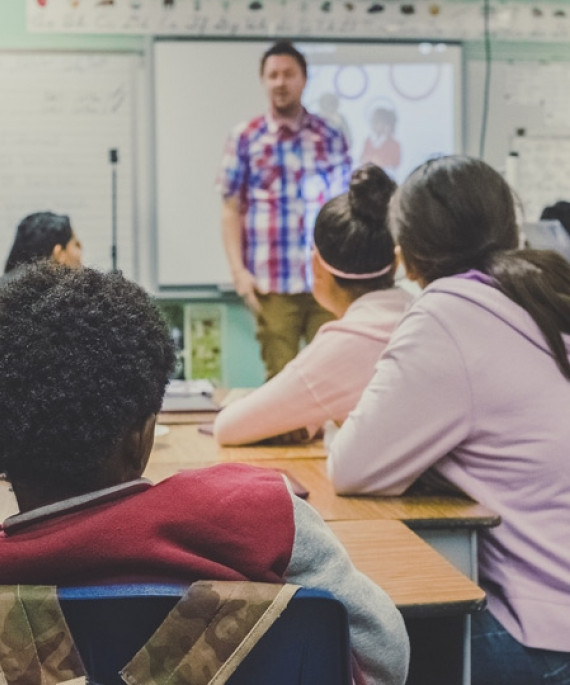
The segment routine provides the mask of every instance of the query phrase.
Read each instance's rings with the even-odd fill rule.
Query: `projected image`
[[[430,157],[454,152],[456,134],[454,120],[454,76],[452,64],[442,63],[406,63],[345,65],[312,63],[309,68],[309,78],[303,101],[309,110],[317,113],[345,131],[355,166],[370,161],[381,166],[400,183],[412,169]]]
[[[395,137],[395,130],[397,119],[397,114],[394,108],[382,106],[374,109],[370,118],[370,133],[365,140],[362,152],[359,160],[361,164],[371,162],[383,168],[389,173],[395,176],[401,162],[401,145]]]

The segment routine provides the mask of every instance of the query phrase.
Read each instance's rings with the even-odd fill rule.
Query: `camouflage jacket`
[[[160,685],[168,680],[169,685],[223,685],[241,662],[286,607],[299,586],[239,581],[202,581],[192,584],[150,639],[122,670],[121,677],[129,685]],[[56,588],[51,586],[0,586],[0,685],[54,685],[61,683],[72,685],[88,682],[84,668],[58,601]]]

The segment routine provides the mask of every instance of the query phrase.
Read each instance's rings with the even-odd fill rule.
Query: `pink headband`
[[[326,262],[321,255],[316,246],[314,246],[315,253],[320,263],[324,269],[333,275],[342,278],[354,280],[364,280],[379,277],[389,272],[393,267],[393,263],[391,263],[382,269],[374,272],[354,274],[344,272],[333,267]]]

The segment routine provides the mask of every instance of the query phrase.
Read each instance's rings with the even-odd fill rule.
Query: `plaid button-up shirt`
[[[235,196],[239,198],[242,221],[242,245],[244,265],[255,275],[257,285],[262,292],[295,293],[310,291],[312,283],[310,257],[315,217],[324,202],[347,190],[351,171],[351,162],[346,141],[343,134],[321,118],[305,110],[296,131],[281,125],[268,116],[261,116],[237,127],[229,137],[223,157],[218,184],[225,199]]]

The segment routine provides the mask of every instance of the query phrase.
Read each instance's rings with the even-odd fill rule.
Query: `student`
[[[404,683],[407,668],[408,642],[401,616],[386,594],[353,567],[345,551],[313,508],[293,495],[284,477],[272,471],[233,463],[180,473],[155,485],[142,477],[153,443],[155,420],[175,357],[166,326],[145,292],[118,274],[104,274],[88,269],[72,270],[45,263],[30,268],[0,292],[0,467],[10,479],[21,512],[5,520],[0,536],[0,584],[79,584],[148,581],[241,580],[296,583],[330,589],[348,609],[354,651],[367,683]]]
[[[56,262],[74,268],[81,266],[81,244],[75,235],[68,216],[56,214],[51,212],[38,212],[26,216],[17,227],[16,235],[5,266],[5,274],[0,280],[1,284],[8,282],[16,275],[21,267],[42,259],[52,259]]]
[[[261,57],[260,74],[268,99],[268,112],[236,127],[228,139],[221,166],[219,185],[223,200],[222,211],[223,240],[236,291],[256,315],[257,333],[268,380],[276,374],[298,353],[301,341],[310,342],[320,326],[332,317],[315,302],[311,292],[310,248],[316,214],[325,201],[346,190],[350,174],[351,164],[347,143],[342,132],[323,118],[307,111],[302,104],[302,96],[307,80],[307,64],[304,56],[290,42],[280,41],[270,47]]]
[[[558,220],[568,234],[570,235],[570,202],[566,201],[558,201],[552,205],[544,207],[539,220]]]
[[[311,343],[273,379],[244,398],[232,403],[219,414],[214,425],[215,436],[222,444],[240,444],[286,434],[288,440],[312,437],[327,420],[342,422],[353,408],[373,373],[374,366],[390,335],[411,300],[411,296],[404,291],[394,287],[395,258],[393,241],[386,222],[388,202],[396,186],[383,170],[373,165],[368,165],[353,173],[349,192],[330,200],[319,213],[315,225],[312,265],[314,274],[313,292],[317,301],[339,319],[325,324]]]
[[[416,169],[395,194],[390,215],[408,274],[425,288],[397,328],[363,396],[334,439],[329,454],[329,472],[338,493],[400,494],[429,468],[502,516],[500,527],[480,530],[479,578],[487,594],[489,610],[472,616],[473,685],[535,685],[539,682],[570,683],[570,476],[568,408],[570,401],[570,265],[554,252],[517,250],[518,234],[511,191],[501,176],[481,160],[452,156],[431,161]]]

